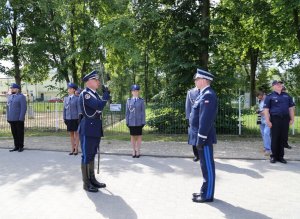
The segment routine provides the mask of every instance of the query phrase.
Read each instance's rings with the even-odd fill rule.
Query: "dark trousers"
[[[101,138],[99,137],[93,137],[82,135],[80,135],[81,148],[82,152],[82,162],[83,164],[87,164],[94,160],[95,156],[97,153],[98,148],[100,143]]]
[[[275,115],[271,115],[271,121],[272,125],[271,132],[271,148],[272,152],[271,157],[274,157],[275,159],[279,159],[284,157],[284,147],[285,145],[288,141],[288,137],[289,123],[290,119],[289,115],[285,115],[279,116]]]
[[[196,146],[193,145],[192,147],[193,151],[195,157],[199,158],[198,148],[197,150]]]
[[[14,140],[14,147],[18,149],[23,148],[24,146],[24,121],[9,121],[10,127],[11,125],[11,130]]]
[[[211,145],[205,145],[200,151],[199,149],[200,164],[202,172],[203,178],[203,182],[200,193],[201,193],[201,197],[204,199],[212,199],[214,198],[215,178],[215,165],[213,155],[213,146]]]

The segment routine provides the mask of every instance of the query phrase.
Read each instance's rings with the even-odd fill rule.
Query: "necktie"
[[[198,96],[200,94],[201,90],[199,88],[198,91]]]

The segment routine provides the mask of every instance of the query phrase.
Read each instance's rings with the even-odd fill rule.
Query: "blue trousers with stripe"
[[[87,164],[94,160],[96,153],[97,155],[97,150],[99,146],[101,138],[99,137],[93,137],[82,135],[80,135],[81,148],[82,152],[82,162],[83,164]]]
[[[213,146],[211,145],[205,145],[199,152],[200,164],[202,172],[203,178],[203,183],[200,191],[202,199],[212,199],[214,198],[215,178],[215,165],[213,155]]]

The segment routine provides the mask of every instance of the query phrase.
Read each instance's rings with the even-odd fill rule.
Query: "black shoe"
[[[273,157],[270,158],[270,163],[276,163],[276,159]]]
[[[9,152],[18,151],[20,149],[16,148],[12,148],[14,149],[10,149]]]
[[[97,188],[90,184],[86,185],[84,183],[83,188],[83,189],[89,192],[98,192],[98,188]]]
[[[195,197],[201,196],[201,193],[193,193],[192,196]]]
[[[283,158],[278,159],[279,162],[286,164],[288,162]]]
[[[285,148],[290,149],[292,149],[292,146],[288,145],[286,146],[285,147]]]
[[[77,154],[78,156],[78,152],[72,154],[76,156]]]
[[[200,196],[197,196],[192,198],[193,202],[202,203],[209,202],[213,202],[213,198],[211,199],[205,199]]]
[[[136,155],[132,155],[132,158],[136,158]]]
[[[136,158],[139,158],[140,156],[141,155],[136,155]]]
[[[194,157],[193,160],[195,162],[199,161],[199,157]]]
[[[23,148],[19,148],[18,151],[19,152],[23,152],[24,149]]]

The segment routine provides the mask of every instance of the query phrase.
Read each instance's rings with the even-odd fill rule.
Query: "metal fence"
[[[239,103],[239,99],[227,100],[223,99],[219,99],[219,103],[218,114],[216,122],[217,132],[219,134],[234,135],[259,135],[259,126],[256,124],[257,116],[255,109],[247,109],[243,108],[243,104]],[[180,134],[187,133],[187,122],[185,118],[185,102],[156,102],[154,103],[148,103],[146,107],[146,121],[147,123],[144,129],[147,133],[168,134]],[[56,103],[44,102],[30,102],[28,106],[25,123],[25,130],[52,131],[56,131],[67,130],[63,120],[63,103],[55,102]],[[103,124],[105,131],[111,134],[116,134],[129,133],[125,123],[125,103],[121,103],[121,111],[110,111],[108,106],[103,112]],[[6,103],[0,103],[0,133],[6,132],[10,131],[10,127],[6,120]],[[294,124],[290,129],[290,134],[296,135],[300,134],[299,119],[296,115]],[[297,106],[295,115],[299,114]],[[298,104],[298,100],[294,101]]]

